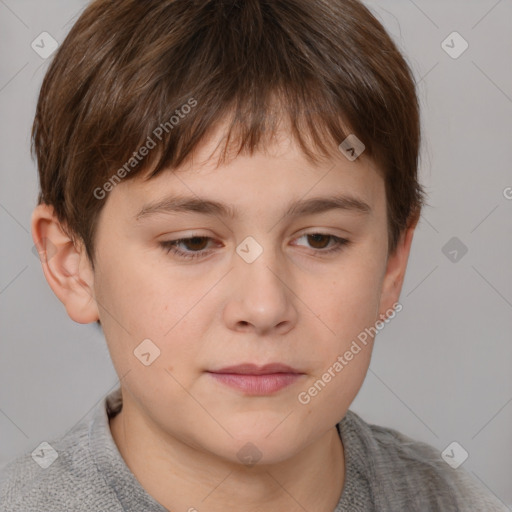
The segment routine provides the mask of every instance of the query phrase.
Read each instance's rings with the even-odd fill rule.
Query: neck
[[[342,443],[335,426],[300,452],[285,460],[275,464],[245,466],[202,451],[153,428],[124,404],[122,411],[110,420],[110,427],[114,441],[127,465],[145,490],[157,501],[168,510],[175,510],[219,512],[233,512],[247,509],[249,504],[253,511],[277,512],[284,510],[291,512],[303,512],[310,509],[319,512],[332,512],[339,502],[344,482],[344,456]]]

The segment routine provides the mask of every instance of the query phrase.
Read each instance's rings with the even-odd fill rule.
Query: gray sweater
[[[10,462],[0,474],[0,512],[70,512],[79,511],[96,512],[165,512],[166,510],[145,491],[123,460],[111,435],[108,418],[116,414],[122,406],[119,388],[109,395],[83,420],[64,436],[43,446],[32,454],[28,453]],[[396,512],[509,511],[507,507],[481,487],[461,467],[455,470],[442,460],[438,451],[428,445],[413,440],[394,430],[368,424],[351,410],[337,426],[343,442],[346,468],[345,483],[340,501],[333,512]]]

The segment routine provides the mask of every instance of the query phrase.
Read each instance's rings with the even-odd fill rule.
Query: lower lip
[[[244,392],[249,395],[267,395],[278,391],[290,385],[298,380],[303,374],[287,373],[280,373],[260,375],[232,374],[210,373],[215,379],[226,385]]]

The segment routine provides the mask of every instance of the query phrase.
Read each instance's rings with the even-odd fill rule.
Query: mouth
[[[261,366],[246,363],[239,365],[231,366],[207,372],[218,382],[229,387],[242,391],[245,395],[262,396],[272,394],[296,382],[306,374],[285,364],[277,363],[272,363]]]

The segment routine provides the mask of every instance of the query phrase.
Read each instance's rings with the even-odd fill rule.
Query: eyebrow
[[[141,221],[157,214],[190,213],[197,213],[214,216],[237,218],[238,212],[234,207],[216,201],[184,196],[171,196],[156,202],[144,205],[135,217],[136,221]],[[336,196],[318,197],[292,202],[285,213],[283,218],[303,216],[322,213],[332,210],[343,210],[361,214],[369,214],[373,211],[368,204],[357,197],[346,195],[338,195]]]

